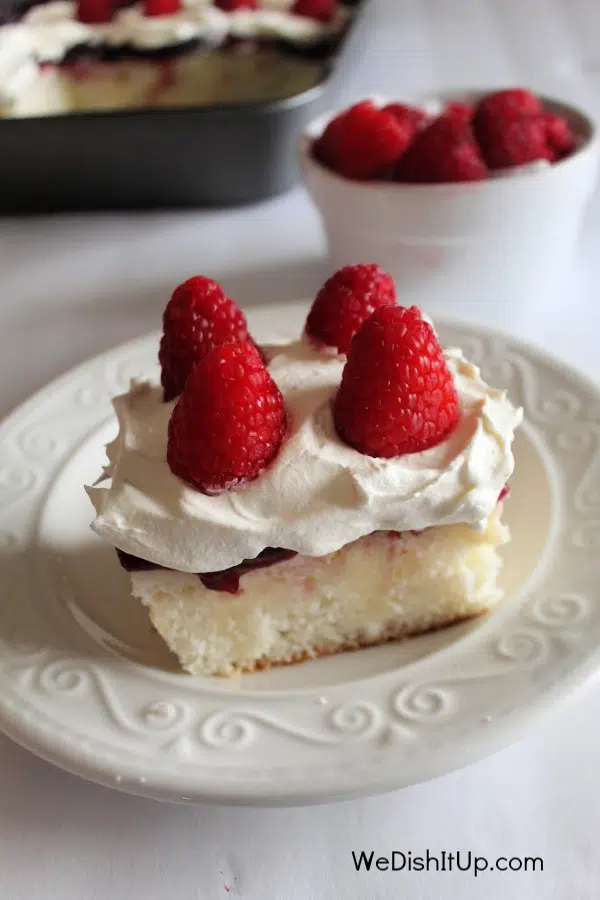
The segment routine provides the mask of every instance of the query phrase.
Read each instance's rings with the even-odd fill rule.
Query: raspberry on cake
[[[364,321],[380,306],[393,305],[396,301],[396,293],[393,279],[379,266],[372,264],[343,267],[327,280],[317,295],[312,305],[307,318],[305,332],[313,340],[322,345],[337,348],[338,352],[345,353],[349,350],[351,340]]]
[[[111,20],[113,13],[113,4],[112,0],[79,0],[77,7],[77,20],[86,24],[104,24]]]
[[[243,9],[255,10],[258,7],[257,0],[215,0],[215,5],[219,8],[227,12],[232,12]]]
[[[423,451],[442,442],[458,423],[458,398],[453,380],[430,324],[422,319],[419,309],[388,306],[378,309],[364,323],[352,341],[333,409],[334,421],[338,434],[349,445],[368,456],[390,458]]]
[[[248,341],[215,346],[197,363],[188,377],[182,394],[173,410],[169,424],[167,452],[167,460],[172,472],[204,493],[213,494],[256,478],[278,452],[285,433],[286,419],[281,393],[264,365],[254,344]]]
[[[168,401],[181,394],[190,371],[212,348],[227,343],[248,341],[249,335],[245,316],[232,299],[227,296],[221,286],[211,279],[203,276],[194,276],[181,284],[175,289],[163,315],[163,332],[159,352],[164,399]]]
[[[336,9],[336,0],[295,0],[292,8],[292,12],[297,15],[317,20],[324,23],[328,23],[332,21],[335,15]]]
[[[180,0],[144,0],[144,16],[166,16],[173,15],[179,12],[181,8],[181,4]]]
[[[354,326],[347,357],[303,335],[298,341],[268,349],[266,364],[249,341],[216,345],[193,367],[178,401],[164,402],[161,385],[139,381],[114,401],[120,433],[107,447],[109,483],[87,488],[96,512],[93,529],[116,548],[122,565],[130,572],[132,594],[146,606],[153,624],[189,674],[229,675],[382,643],[458,622],[490,610],[502,597],[497,578],[502,563],[497,549],[510,538],[501,518],[505,485],[513,470],[512,439],[522,416],[503,392],[490,388],[457,348],[442,351],[432,328],[416,308],[406,309],[391,301]],[[353,311],[346,302],[336,305],[341,319]],[[357,305],[360,310],[365,298],[357,281]]]

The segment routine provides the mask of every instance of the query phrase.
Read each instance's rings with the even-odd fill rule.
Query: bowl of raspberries
[[[377,98],[363,100],[340,112],[330,113],[310,124],[301,139],[301,163],[305,184],[322,218],[332,263],[337,268],[357,259],[368,259],[383,266],[402,286],[404,302],[418,304],[451,299],[479,302],[498,297],[511,301],[555,294],[564,286],[587,202],[594,191],[600,151],[600,142],[594,121],[580,109],[520,87],[491,92],[467,91],[406,104]]]

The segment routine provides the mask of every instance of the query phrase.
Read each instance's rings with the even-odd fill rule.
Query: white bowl
[[[565,283],[586,205],[594,190],[600,152],[600,142],[596,125],[588,115],[564,103],[543,97],[546,108],[567,117],[582,143],[570,157],[556,164],[511,172],[482,182],[423,185],[353,181],[334,173],[314,159],[310,147],[336,112],[332,112],[310,123],[302,138],[300,152],[304,182],[322,217],[333,268],[357,262],[377,262],[394,277],[403,303],[424,304],[448,298],[477,302],[501,294],[504,298],[524,302],[533,295],[555,294]],[[475,100],[484,93],[472,92],[452,99]]]

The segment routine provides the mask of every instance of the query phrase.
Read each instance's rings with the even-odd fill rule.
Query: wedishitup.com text
[[[358,872],[390,871],[395,872],[467,872],[476,877],[486,872],[543,872],[544,866],[542,857],[516,856],[501,856],[491,859],[476,854],[469,850],[443,851],[432,853],[428,850],[418,854],[408,851],[393,850],[389,855],[380,855],[373,851],[353,851],[351,852],[354,869]]]

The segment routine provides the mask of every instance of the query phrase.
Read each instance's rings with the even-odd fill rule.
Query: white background
[[[600,896],[600,783],[597,773],[600,744],[600,686],[593,685],[569,708],[518,745],[468,769],[394,795],[318,808],[268,811],[164,806],[90,785],[52,768],[0,737],[0,900],[99,900],[128,898],[188,900],[324,900],[366,898],[525,900],[594,900]],[[282,198],[243,211],[52,218],[2,221],[0,243],[0,412],[2,416],[53,377],[98,352],[156,327],[173,285],[200,271],[220,279],[242,305],[288,300],[313,294],[326,270],[317,218],[300,188]],[[347,96],[376,91],[400,95],[437,86],[529,82],[600,109],[600,3],[590,0],[373,0],[364,55],[344,87]],[[590,210],[571,283],[559,303],[538,296],[516,309],[502,297],[483,297],[475,307],[448,302],[446,312],[501,325],[543,344],[598,377],[600,196]],[[492,860],[497,856],[543,856],[543,874],[397,873],[354,873],[351,849],[388,854],[395,849],[418,853],[469,849]]]

